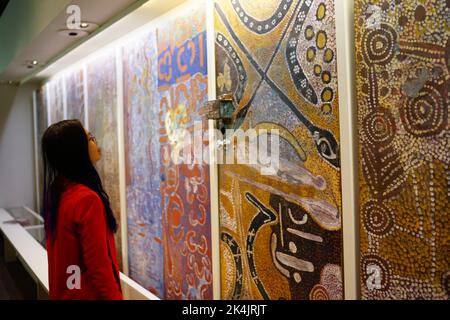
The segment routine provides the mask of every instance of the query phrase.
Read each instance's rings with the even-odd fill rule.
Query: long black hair
[[[44,175],[43,214],[45,221],[45,227],[47,234],[56,237],[56,229],[57,215],[59,204],[61,194],[73,183],[79,183],[89,188],[98,194],[102,201],[106,211],[108,227],[113,232],[117,232],[117,223],[111,208],[109,198],[102,185],[101,180],[97,172],[90,159],[88,148],[88,137],[84,128],[79,120],[64,120],[50,126],[43,135],[42,140],[42,146],[44,170]]]

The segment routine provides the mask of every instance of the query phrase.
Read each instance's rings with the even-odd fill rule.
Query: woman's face
[[[95,163],[101,159],[101,149],[97,146],[97,142],[95,137],[88,131],[85,129],[87,135],[88,141],[88,150],[91,162],[94,163]]]

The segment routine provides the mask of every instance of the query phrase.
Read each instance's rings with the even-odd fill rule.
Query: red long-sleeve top
[[[92,189],[80,184],[74,184],[62,193],[59,205],[55,238],[47,236],[47,246],[49,270],[49,299],[61,299],[94,300],[100,299],[109,300],[119,300],[123,298],[120,283],[120,277],[113,232],[107,227],[106,212],[104,206],[99,196]],[[78,283],[74,279],[76,267],[79,267],[81,279]]]

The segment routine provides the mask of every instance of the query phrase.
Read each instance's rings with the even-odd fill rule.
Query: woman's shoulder
[[[65,193],[64,195],[66,199],[71,200],[75,202],[84,201],[94,201],[94,202],[98,201],[102,202],[100,198],[96,192],[90,188],[82,184],[78,183],[74,183]]]
[[[96,211],[95,212],[104,210],[104,207],[100,197],[95,191],[84,185],[78,183],[74,183],[74,184],[64,191],[61,197],[59,210],[61,210],[61,214],[65,217],[70,221],[74,221],[79,223],[88,216],[88,213],[92,211]]]

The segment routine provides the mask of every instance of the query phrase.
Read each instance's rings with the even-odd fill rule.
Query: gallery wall
[[[0,185],[0,208],[7,208],[17,207],[25,205],[31,208],[35,208],[35,198],[36,194],[35,190],[34,169],[33,118],[33,101],[32,92],[36,89],[36,85],[32,83],[20,86],[0,85]]]
[[[110,197],[121,228],[116,238],[124,272],[148,290],[165,299],[352,299],[449,298],[450,247],[448,177],[449,35],[447,29],[430,29],[429,25],[449,23],[450,7],[445,0],[412,2],[359,0],[347,1],[344,10],[331,0],[298,1],[280,0],[267,1],[220,0],[188,2],[126,38],[122,39],[51,79],[36,93],[37,139],[46,126],[62,119],[77,118],[94,134],[103,150],[103,159],[97,167]],[[234,129],[278,130],[280,139],[280,168],[274,176],[261,175],[258,167],[242,164],[210,166],[205,164],[175,165],[167,156],[182,143],[175,129],[193,130],[195,120],[203,121],[203,129],[207,128],[202,104],[213,97],[211,91],[218,95],[232,92],[237,108]]]
[[[206,13],[205,4],[193,2],[182,10],[178,9],[160,21],[107,48],[48,81],[36,93],[36,100],[38,143],[46,127],[64,119],[79,119],[96,138],[102,151],[102,159],[96,165],[119,225],[119,230],[116,234],[118,256],[122,258],[121,269],[145,288],[163,299],[213,299],[211,247],[210,195],[209,166],[205,164],[195,165],[173,165],[167,157],[182,141],[177,141],[176,130],[180,128],[192,130],[195,121],[202,121],[200,110],[207,99],[207,90]],[[125,170],[125,194],[121,195],[121,179],[120,171]],[[119,152],[120,147],[119,131],[123,132],[123,153]],[[39,160],[38,171],[42,171],[42,165]],[[204,120],[204,131],[209,125]]]

